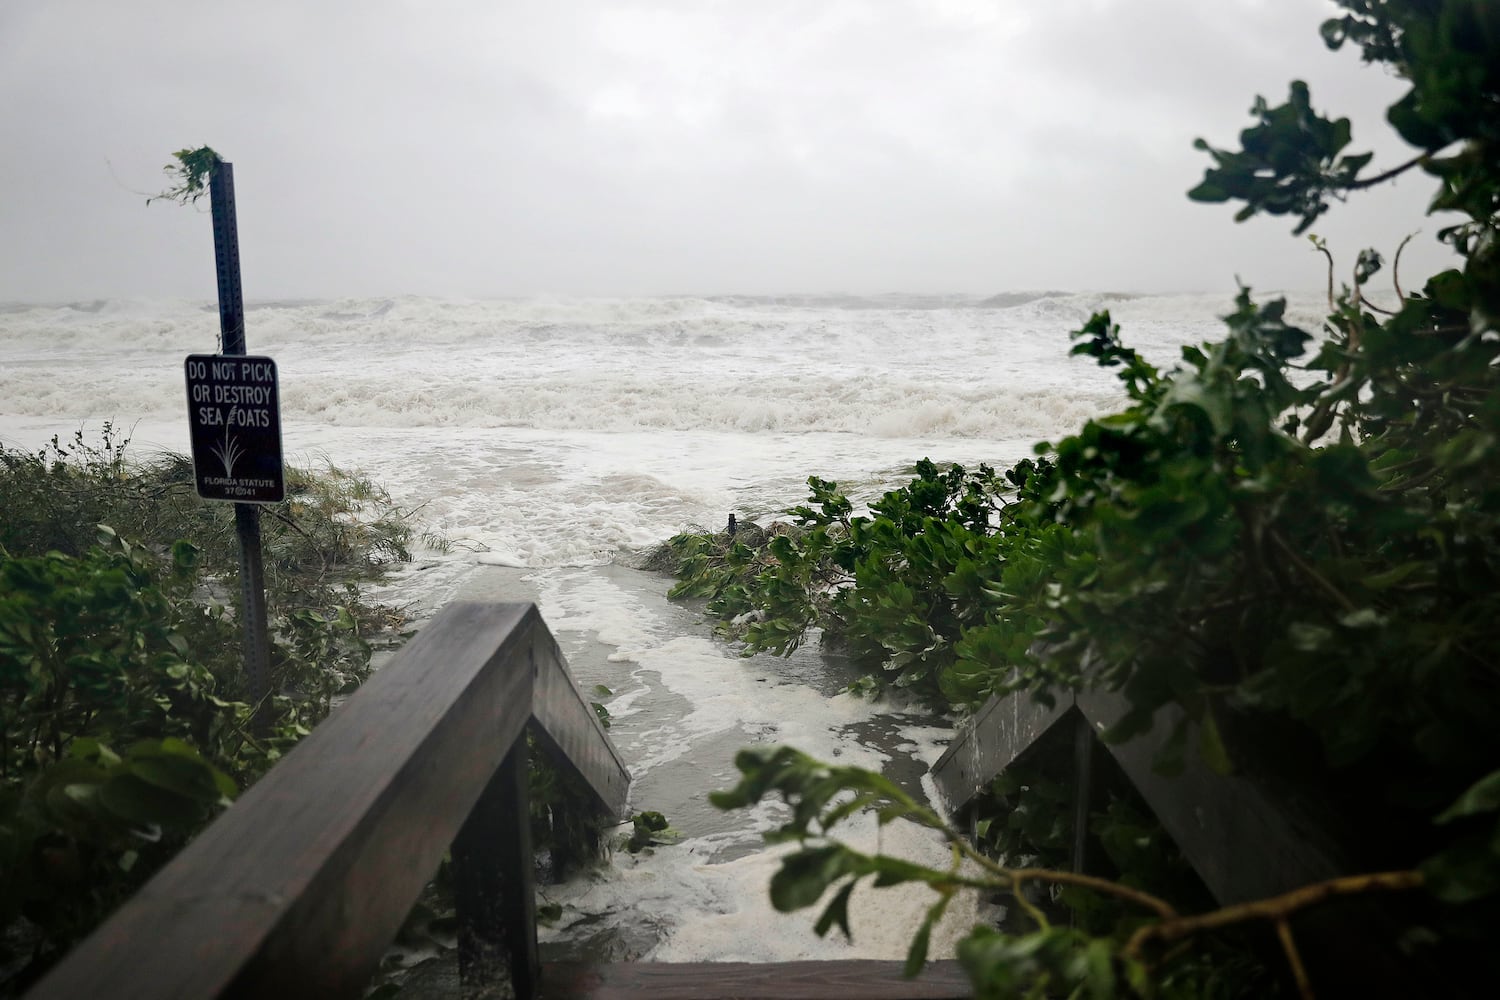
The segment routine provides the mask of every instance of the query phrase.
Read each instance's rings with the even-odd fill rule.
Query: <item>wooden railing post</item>
[[[528,1000],[535,995],[540,973],[536,934],[535,886],[530,827],[527,741],[524,731],[509,751],[457,835],[452,846],[452,865],[458,932],[459,978],[464,985],[493,983],[499,980],[501,969],[508,967],[518,1000]]]
[[[1077,712],[1074,720],[1073,745],[1074,760],[1073,765],[1074,788],[1073,793],[1073,832],[1070,863],[1073,872],[1086,873],[1088,869],[1088,848],[1090,811],[1093,795],[1093,746],[1095,738],[1091,724],[1081,712]]]
[[[527,726],[552,762],[579,780],[597,813],[619,818],[631,779],[533,605],[455,602],[447,606],[398,654],[31,990],[32,1000],[74,1000],[84,997],[197,1000],[272,996],[280,1000],[357,1000],[446,851],[452,853],[464,976],[495,977],[508,964],[519,997],[534,997],[539,979],[527,785]]]

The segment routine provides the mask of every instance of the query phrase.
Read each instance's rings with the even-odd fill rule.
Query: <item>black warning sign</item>
[[[272,358],[256,356],[190,355],[185,361],[191,444],[197,492],[204,499],[256,503],[274,503],[284,499],[284,481],[276,366]]]

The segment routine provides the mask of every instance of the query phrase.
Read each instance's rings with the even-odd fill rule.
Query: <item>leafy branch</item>
[[[1289,918],[1298,912],[1315,906],[1334,898],[1380,892],[1418,890],[1426,883],[1419,871],[1393,871],[1341,877],[1307,885],[1277,896],[1229,906],[1211,912],[1188,916],[1173,916],[1158,923],[1142,926],[1130,937],[1122,952],[1129,958],[1140,958],[1149,944],[1168,944],[1192,935],[1220,929],[1252,920],[1270,921],[1274,926],[1301,996],[1310,1000],[1314,993],[1291,930]]]
[[[175,161],[163,167],[171,182],[167,189],[147,199],[147,206],[156,201],[168,201],[183,205],[194,205],[209,192],[208,184],[214,170],[222,159],[216,151],[206,145],[195,149],[182,149],[173,154]]]
[[[1381,872],[1330,879],[1276,896],[1195,914],[1183,914],[1163,897],[1116,881],[1076,872],[1037,867],[1010,867],[982,853],[965,835],[885,777],[857,767],[826,765],[789,746],[741,750],[735,762],[743,777],[734,789],[712,793],[711,802],[721,809],[752,807],[774,792],[791,808],[791,818],[766,836],[768,843],[799,842],[799,850],[786,856],[771,882],[771,900],[778,910],[788,912],[814,905],[836,889],[814,928],[820,937],[836,926],[852,941],[848,907],[855,884],[868,877],[877,889],[919,881],[940,895],[914,936],[906,962],[907,976],[915,975],[925,963],[931,932],[956,891],[1008,892],[1043,937],[1055,931],[1049,919],[1025,894],[1029,883],[1082,889],[1108,896],[1148,912],[1153,919],[1111,946],[1122,987],[1128,987],[1133,970],[1146,968],[1149,949],[1254,920],[1273,924],[1302,997],[1315,996],[1288,922],[1292,916],[1336,897],[1421,889],[1426,880],[1418,871]],[[950,848],[952,863],[944,870],[881,854],[864,854],[831,836],[837,825],[866,810],[874,812],[881,826],[902,819],[938,833]],[[1056,982],[1050,985],[1072,987],[1074,983]]]

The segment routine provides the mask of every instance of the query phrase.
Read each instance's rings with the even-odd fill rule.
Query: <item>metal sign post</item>
[[[269,727],[269,637],[258,508],[251,502],[235,502],[235,518],[240,551],[240,576],[244,666],[248,697],[255,708],[251,723],[252,732],[262,736]],[[219,160],[210,174],[210,200],[214,238],[223,356],[242,356],[246,354],[243,304],[232,164]],[[280,481],[279,417],[276,429],[277,448],[275,480]],[[274,365],[270,366],[270,386],[273,397],[275,388]],[[226,468],[223,479],[234,480],[233,468]],[[195,471],[200,479],[205,477],[197,463],[195,443]],[[188,359],[190,377],[194,359]],[[280,486],[276,486],[276,499],[280,500]],[[225,467],[234,464],[226,458]],[[190,411],[195,406],[190,397]]]

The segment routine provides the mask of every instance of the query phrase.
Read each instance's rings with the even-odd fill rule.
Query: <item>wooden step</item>
[[[903,963],[895,961],[835,960],[773,963],[709,962],[681,963],[638,962],[603,964],[553,963],[544,965],[538,1000],[957,1000],[971,996],[968,978],[957,961],[931,961],[916,979],[902,978]]]

